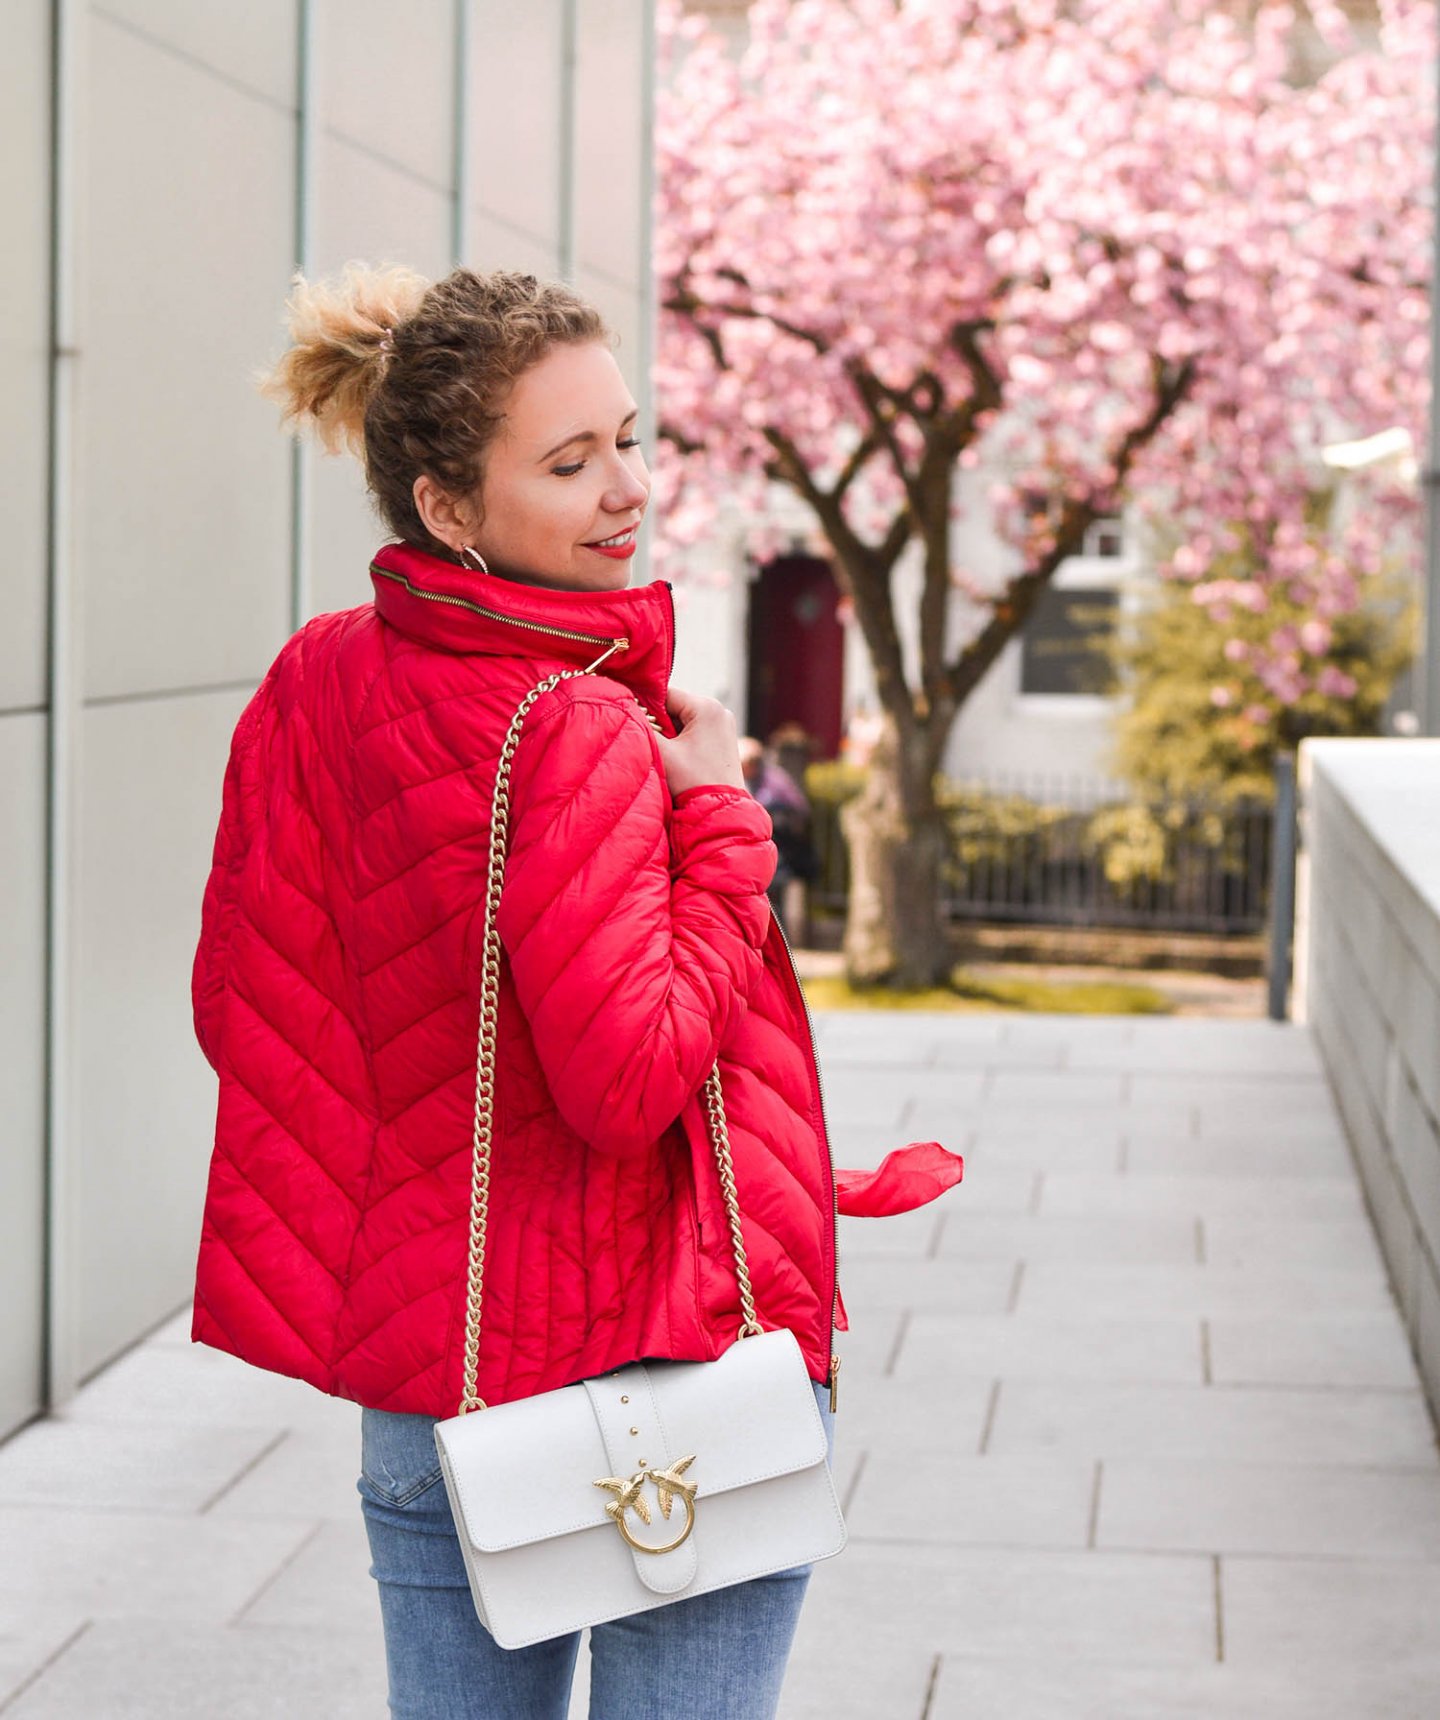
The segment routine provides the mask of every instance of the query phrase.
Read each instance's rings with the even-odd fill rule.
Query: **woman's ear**
[[[457,554],[473,537],[477,524],[467,498],[455,496],[438,483],[431,475],[422,473],[414,480],[413,495],[416,509],[426,530],[433,539],[446,545]]]

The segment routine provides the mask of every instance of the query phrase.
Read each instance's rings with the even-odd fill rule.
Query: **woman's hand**
[[[680,731],[676,738],[659,737],[659,744],[666,777],[673,799],[686,789],[700,786],[723,785],[744,789],[745,781],[740,762],[736,722],[731,712],[716,699],[690,694],[672,686],[668,691],[667,709]]]

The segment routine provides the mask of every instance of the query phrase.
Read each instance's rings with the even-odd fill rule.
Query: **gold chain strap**
[[[487,1241],[495,1084],[494,1073],[501,950],[498,915],[508,850],[510,774],[525,718],[537,700],[564,680],[593,672],[603,657],[585,670],[555,672],[529,691],[512,717],[498,760],[492,800],[489,861],[483,915],[482,956],[467,1277],[467,1310],[462,1397],[458,1414],[488,1407],[478,1394],[478,1359],[484,1267]],[[742,1309],[741,1338],[760,1334],[744,1243],[718,1061],[705,1082],[704,1096],[733,1251]]]
[[[741,1337],[760,1335],[762,1330],[757,1317],[740,1220],[739,1206],[721,1085],[718,1061],[705,1082],[704,1092],[710,1125],[710,1132],[726,1209],[742,1309]]]

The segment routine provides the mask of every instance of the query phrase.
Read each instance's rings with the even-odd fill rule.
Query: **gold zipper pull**
[[[630,641],[625,636],[611,641],[607,649],[581,672],[587,674],[596,672],[603,663],[616,652],[628,649]]]
[[[832,1415],[837,1411],[838,1403],[838,1377],[841,1364],[841,1359],[838,1355],[832,1354],[830,1359],[829,1382],[829,1408]]]

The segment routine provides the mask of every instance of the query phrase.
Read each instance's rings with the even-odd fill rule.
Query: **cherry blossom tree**
[[[1263,2],[1228,13],[1212,0],[755,0],[739,55],[668,0],[661,23],[671,57],[658,119],[661,338],[656,377],[662,432],[658,513],[674,546],[702,537],[720,505],[755,519],[761,555],[767,495],[785,485],[811,510],[868,649],[887,732],[850,834],[858,874],[846,944],[852,977],[926,983],[948,969],[938,887],[947,840],[933,785],[955,717],[1093,521],[1129,505],[1157,510],[1178,547],[1165,571],[1194,584],[1200,602],[1262,607],[1277,586],[1323,624],[1347,612],[1389,526],[1379,505],[1357,510],[1342,540],[1318,549],[1303,517],[1321,445],[1402,424],[1419,437],[1426,374],[1433,5],[1382,0],[1369,44],[1357,43],[1339,6],[1313,0],[1307,11],[1335,62],[1305,85],[1288,76],[1295,11]],[[997,474],[987,500],[1014,559],[998,584],[957,563],[952,544],[957,467]],[[1279,706],[1304,695],[1322,668],[1321,635],[1289,627],[1255,647],[1252,665]],[[1242,521],[1255,572],[1244,593],[1206,574],[1231,551],[1222,521]],[[902,557],[918,564],[918,608],[902,627],[897,595]]]

